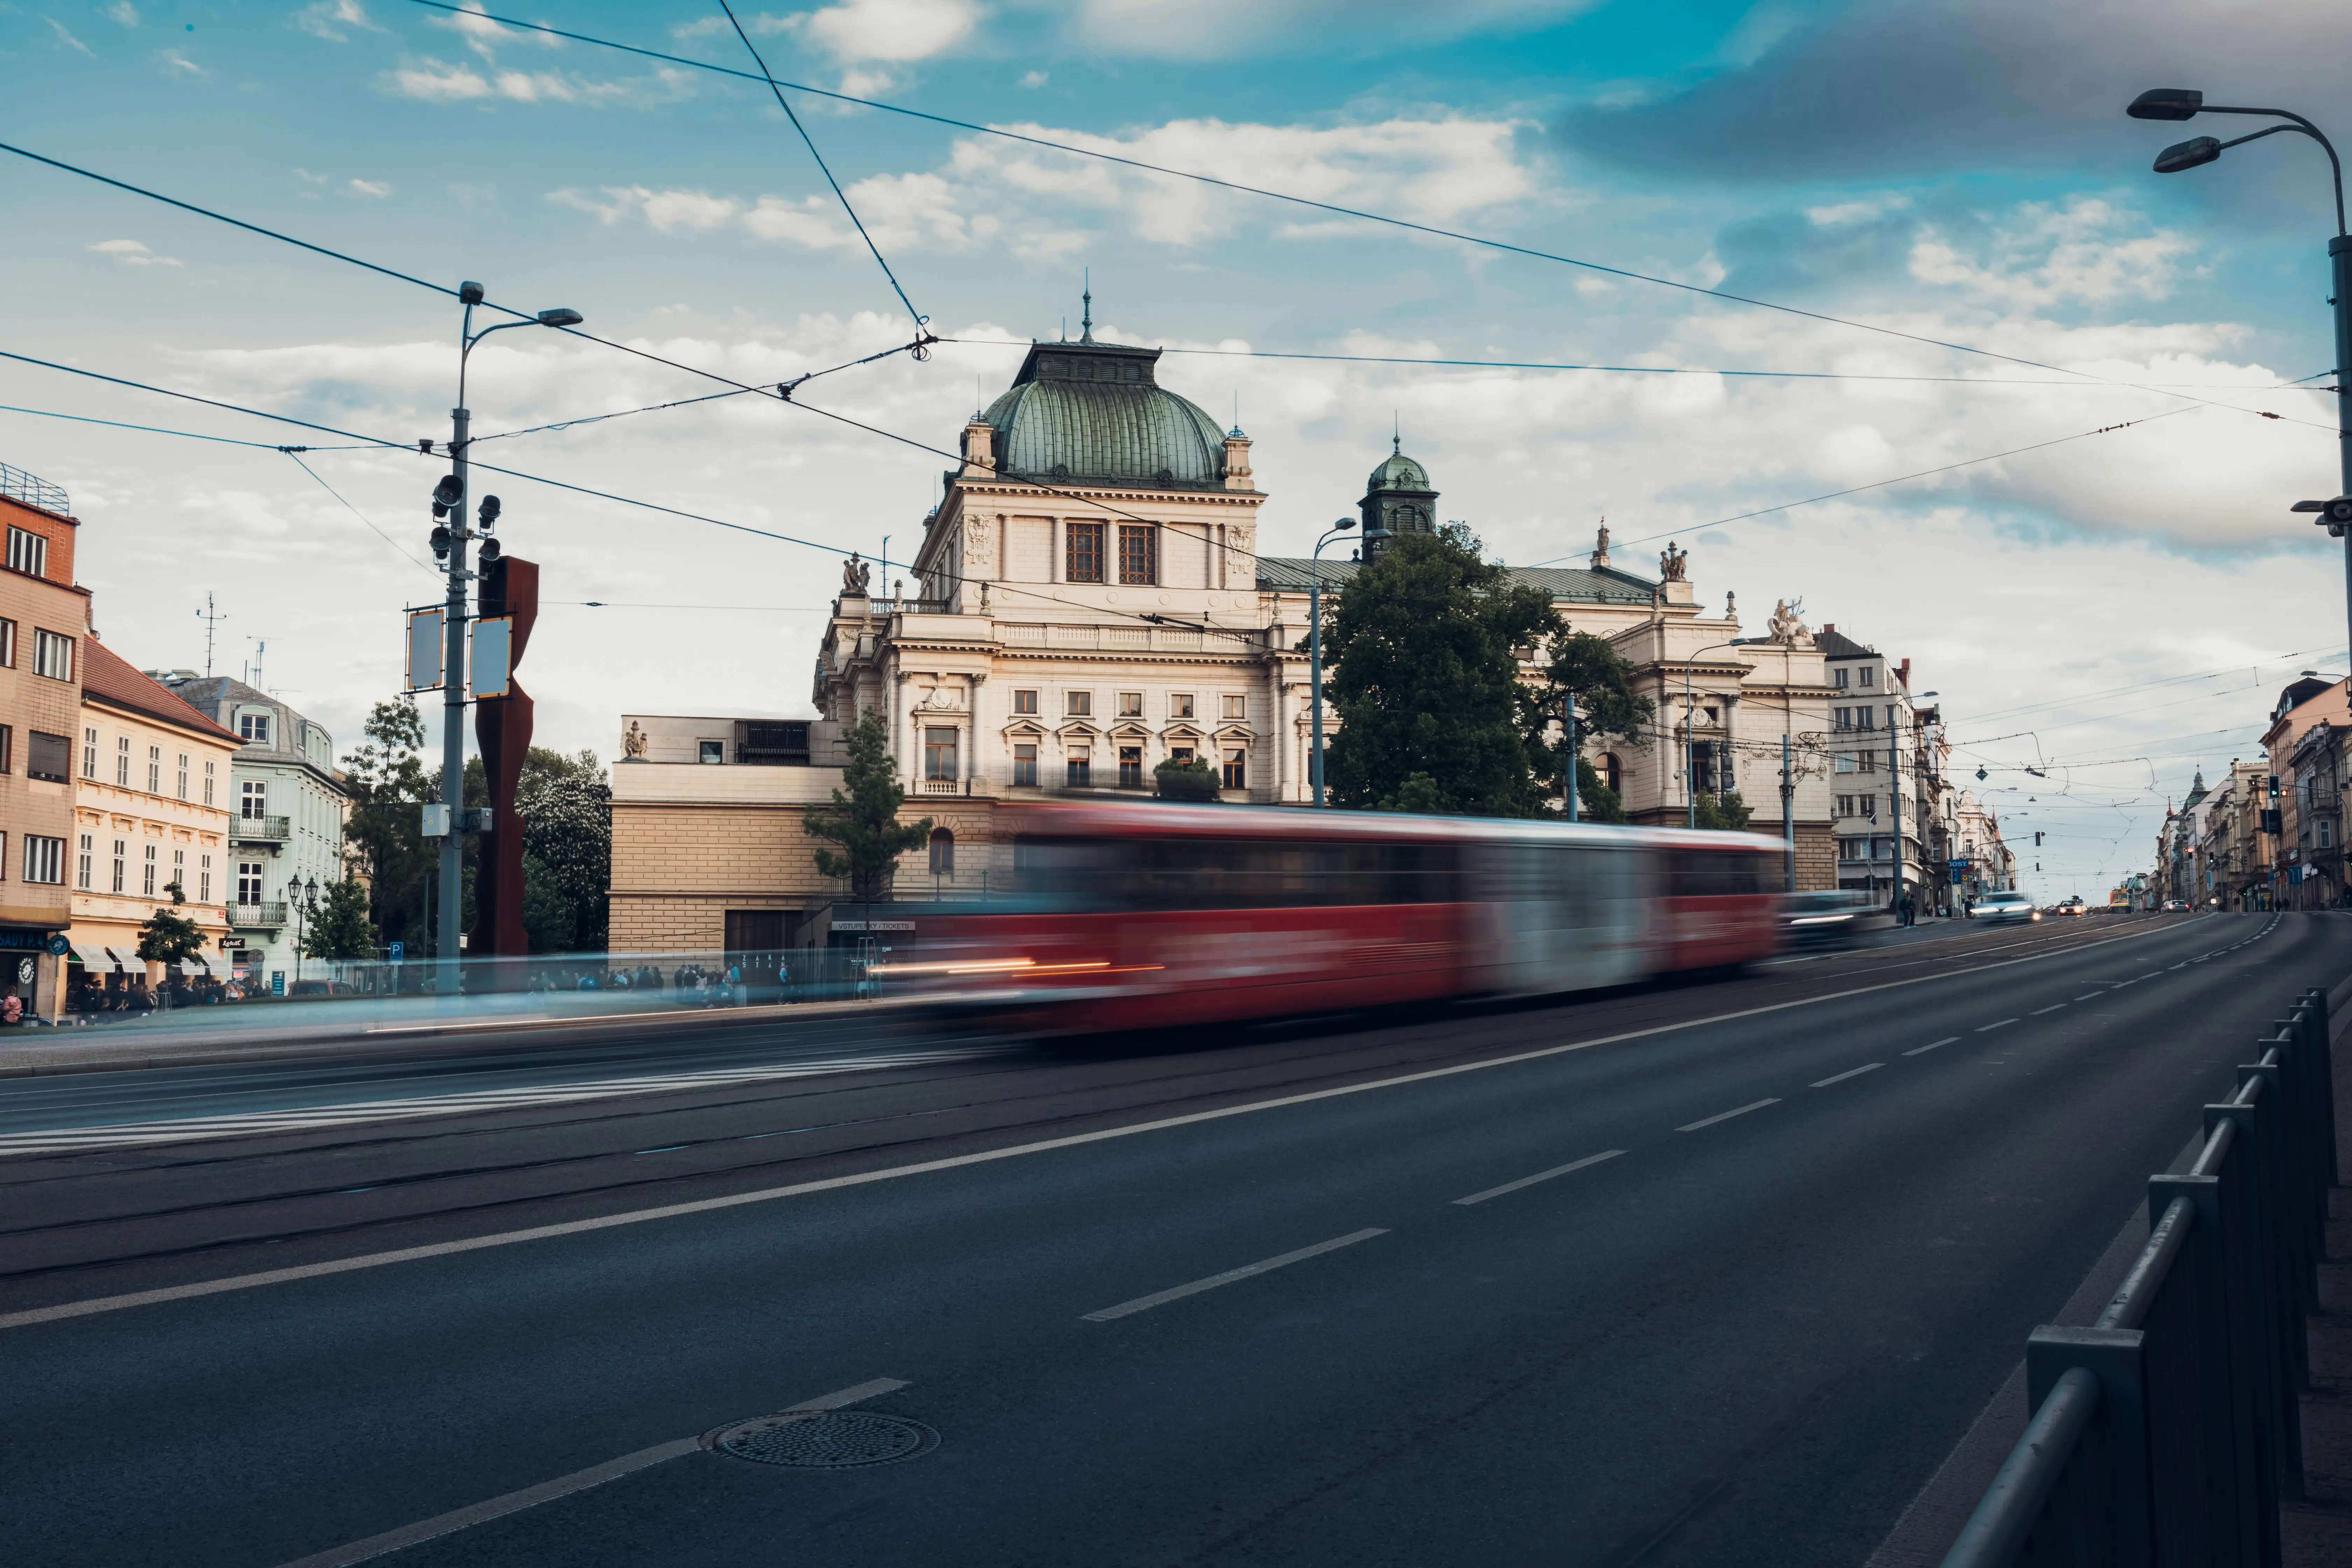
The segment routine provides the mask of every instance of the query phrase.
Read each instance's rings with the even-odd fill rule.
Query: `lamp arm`
[[[2347,233],[2346,216],[2341,163],[2332,143],[2317,127],[2304,117],[2287,110],[2265,108],[2205,105],[2199,112],[2269,116],[2292,122],[2223,143],[2224,148],[2236,146],[2279,130],[2294,129],[2310,136],[2326,152],[2331,164],[2339,237]]]

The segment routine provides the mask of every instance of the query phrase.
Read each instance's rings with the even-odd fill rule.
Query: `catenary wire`
[[[723,12],[761,73],[776,101],[803,142],[806,148],[887,280],[890,287],[919,330],[929,319],[916,309],[816,146],[733,11],[728,0],[719,0]]]
[[[1679,537],[1781,511],[1841,498],[2122,430],[2196,411],[2195,404],[2157,414],[2002,451],[1774,506],[1763,508],[1690,527],[1622,542],[1628,546]],[[1573,552],[1532,564],[1542,567],[1575,558]]]
[[[988,135],[1340,216],[1726,301],[1755,307],[1932,346],[2095,381],[2089,374],[1982,348],[1746,296],[1373,212],[1350,207],[1020,132],[794,82],[785,82],[795,90],[980,134]],[[410,0],[424,8],[479,17],[502,25],[697,69],[777,86],[776,79],[556,27],[436,0]]]
[[[392,536],[360,511],[355,506],[306,462],[299,451],[288,447],[280,450],[348,510],[397,552],[423,570],[437,577],[440,574],[397,542]]]

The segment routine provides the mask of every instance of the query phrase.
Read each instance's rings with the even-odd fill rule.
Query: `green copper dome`
[[[1157,385],[1153,372],[1160,350],[1083,342],[1034,344],[1012,387],[988,406],[982,417],[993,428],[1000,471],[1008,476],[1146,486],[1216,487],[1223,479],[1224,436],[1217,422],[1190,400]]]
[[[1424,490],[1431,489],[1426,470],[1416,461],[1397,449],[1370,472],[1367,485],[1367,494],[1389,489]]]

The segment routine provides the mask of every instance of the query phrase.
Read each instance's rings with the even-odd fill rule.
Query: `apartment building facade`
[[[68,871],[75,821],[71,756],[81,706],[82,651],[89,640],[89,594],[73,582],[78,526],[65,490],[0,463],[0,528],[5,528],[5,565],[0,565],[0,994],[14,994],[31,1015],[55,1018],[65,994],[62,937],[73,919]]]
[[[91,637],[85,640],[74,803],[69,984],[77,992],[86,981],[110,993],[155,984],[163,967],[137,957],[141,928],[157,908],[172,904],[170,888],[177,883],[186,901],[177,912],[194,921],[206,938],[200,970],[225,968],[223,940],[230,934],[226,904],[236,893],[230,867],[231,768],[238,739]]]
[[[276,697],[237,679],[173,670],[150,673],[160,684],[238,740],[228,780],[232,878],[227,906],[230,963],[250,983],[276,988],[300,973],[296,956],[317,901],[310,889],[323,888],[343,878],[343,838],[350,796],[335,767],[332,733]]]

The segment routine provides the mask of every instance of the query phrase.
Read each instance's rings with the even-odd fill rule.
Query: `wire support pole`
[[[1322,615],[1320,605],[1320,552],[1329,542],[1354,527],[1353,520],[1342,519],[1336,522],[1316,543],[1310,558],[1310,677],[1311,737],[1308,766],[1312,805],[1320,810],[1325,805],[1324,759],[1325,746],[1324,693],[1322,673]]]

